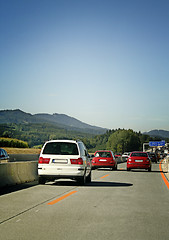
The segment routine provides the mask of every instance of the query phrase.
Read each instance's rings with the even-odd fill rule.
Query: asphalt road
[[[37,185],[37,182],[33,183],[29,183],[19,186],[11,187],[3,191],[0,197],[0,238],[4,240],[28,240],[32,239],[39,240],[44,240],[48,239],[53,240],[80,240],[84,239],[95,240],[110,240],[150,240],[169,240],[169,191],[162,178],[160,173],[158,164],[153,164],[152,172],[134,170],[130,172],[126,172],[126,163],[118,164],[118,171],[100,170],[93,170],[92,183],[88,185],[80,187],[73,181],[62,180],[55,183],[50,182],[45,185]]]

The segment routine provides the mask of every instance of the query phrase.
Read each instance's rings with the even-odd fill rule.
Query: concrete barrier
[[[38,161],[23,161],[19,162],[16,162],[0,163],[0,187],[24,183],[26,182],[30,182],[34,181],[38,179]],[[118,163],[121,163],[126,162],[126,159],[121,157],[120,156],[117,160]]]
[[[38,161],[39,157],[39,154],[9,154],[9,162],[13,162],[24,161]]]
[[[38,162],[36,161],[32,161],[30,162],[16,162],[0,163],[0,187],[4,187],[5,186],[19,184],[27,182],[31,182],[37,180],[38,178]]]

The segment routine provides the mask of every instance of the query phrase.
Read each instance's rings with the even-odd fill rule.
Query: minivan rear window
[[[51,143],[47,143],[44,148],[43,153],[43,154],[47,154],[64,155],[79,155],[78,151],[77,144],[73,143],[63,142],[49,142]]]

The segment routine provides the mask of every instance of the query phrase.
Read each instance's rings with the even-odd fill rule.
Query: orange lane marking
[[[107,175],[100,177],[102,179],[109,176],[111,174],[107,174]]]
[[[53,201],[48,203],[48,205],[52,205],[64,199],[73,194],[77,192],[78,191],[73,191],[69,193],[64,195],[64,196],[61,197],[56,199],[56,200]]]
[[[160,172],[163,179],[165,183],[169,190],[169,183],[164,174],[162,171],[162,169],[161,165],[163,160],[162,160],[159,165]]]

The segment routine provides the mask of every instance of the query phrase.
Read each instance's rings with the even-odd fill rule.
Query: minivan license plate
[[[66,159],[53,159],[52,162],[58,164],[67,164],[68,162],[68,160]]]

